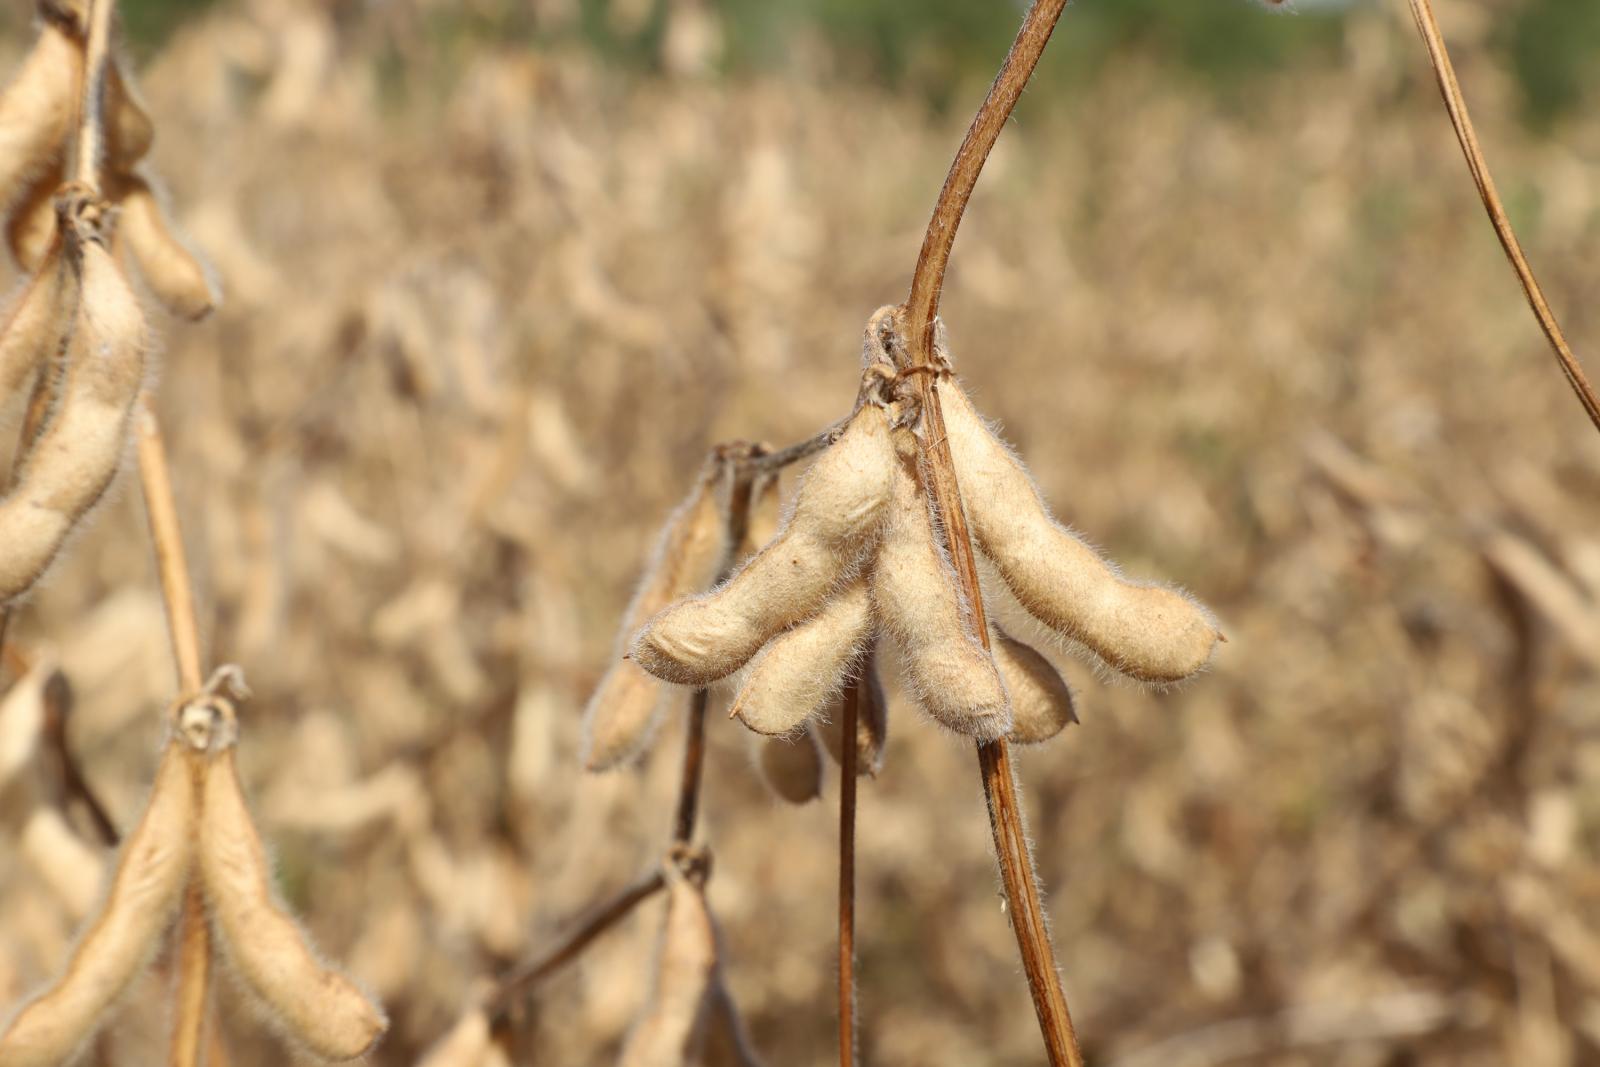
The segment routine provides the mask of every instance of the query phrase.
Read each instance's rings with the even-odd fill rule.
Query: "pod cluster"
[[[85,61],[85,15],[82,0],[39,0],[41,32],[23,64],[0,96],[0,207],[5,213],[5,236],[13,258],[26,273],[37,274],[47,267],[62,232],[56,204],[65,184]],[[204,267],[176,234],[161,202],[159,183],[146,161],[156,131],[121,60],[115,58],[109,67],[104,98],[105,130],[102,158],[97,161],[103,195],[120,216],[114,251],[135,263],[146,286],[174,315],[193,320],[205,316],[215,304],[215,293]]]
[[[369,1052],[388,1027],[382,1009],[346,977],[326,967],[275,894],[267,854],[245,800],[233,756],[238,724],[234,705],[218,684],[179,709],[141,819],[124,843],[107,888],[59,979],[17,1011],[0,1033],[0,1062],[10,1067],[50,1067],[71,1061],[91,1040],[111,1008],[156,955],[191,882],[197,881],[205,897],[213,937],[243,986],[291,1041],[323,1060],[352,1060]]]
[[[903,361],[896,365],[895,316],[886,308],[868,326],[865,401],[802,479],[789,513],[771,541],[711,592],[681,598],[644,621],[630,644],[627,662],[668,683],[705,688],[737,674],[732,714],[786,748],[761,762],[781,766],[787,795],[801,796],[815,752],[814,729],[838,721],[839,702],[848,685],[872,693],[871,651],[885,639],[898,651],[902,676],[919,705],[938,723],[977,740],[1044,741],[1076,719],[1072,691],[1046,656],[991,624],[987,642],[977,631],[977,613],[956,576],[930,485],[921,408]],[[948,370],[947,355],[934,382],[974,544],[1012,597],[1042,624],[1116,672],[1147,683],[1174,683],[1204,668],[1220,635],[1209,612],[1192,598],[1168,586],[1131,580],[1053,517],[1021,460],[986,424]],[[863,736],[880,729],[864,716]]]

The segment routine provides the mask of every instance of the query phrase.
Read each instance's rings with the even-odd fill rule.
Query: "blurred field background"
[[[241,663],[258,697],[245,708],[241,766],[278,853],[282,889],[323,946],[384,998],[395,1023],[374,1064],[411,1064],[474,990],[653,862],[668,827],[680,745],[675,715],[640,772],[588,778],[577,769],[578,718],[654,530],[716,440],[796,441],[848,410],[867,315],[903,295],[929,206],[1019,10],[962,0],[703,5],[688,0],[334,3],[225,0],[203,6],[129,3],[129,20],[177,214],[223,280],[226,306],[199,328],[165,322],[161,399],[213,659]],[[1311,5],[1284,17],[1242,3],[1082,0],[1069,8],[1039,77],[986,172],[957,243],[944,306],[959,372],[1027,458],[1058,511],[1139,575],[1177,580],[1215,608],[1229,637],[1210,674],[1172,693],[1103,684],[1071,662],[1083,724],[1019,761],[1065,985],[1092,1063],[1109,1066],[1600,1064],[1600,442],[1561,381],[1481,214],[1403,4]],[[886,769],[861,795],[859,928],[863,1062],[886,1066],[1040,1063],[1036,1025],[997,888],[974,756],[896,697]],[[1441,0],[1437,5],[1497,176],[1549,295],[1593,372],[1600,329],[1600,10],[1589,0]],[[714,717],[703,823],[731,987],[773,1067],[832,1063],[836,778],[821,804],[791,810],[761,792],[741,728]],[[62,668],[77,694],[68,743],[117,822],[131,820],[152,770],[171,669],[138,495],[123,488],[12,627],[29,659]],[[607,1063],[649,988],[657,901],[542,989],[517,1033],[518,1063]],[[0,1004],[13,1005],[63,960],[83,898],[55,883],[23,828],[56,789],[45,766],[0,797]],[[144,1065],[163,1055],[165,977],[158,966],[88,1062]],[[237,1065],[283,1063],[287,1050],[223,982],[228,1046]],[[3,51],[10,69],[28,40],[24,4],[9,4]]]

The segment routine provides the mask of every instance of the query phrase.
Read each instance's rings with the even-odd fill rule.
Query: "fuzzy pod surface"
[[[1168,683],[1189,677],[1207,664],[1219,635],[1211,614],[1190,596],[1162,585],[1129,581],[1110,563],[1053,518],[1022,461],[986,425],[966,395],[951,379],[943,379],[937,384],[947,432],[970,524],[979,547],[1023,607],[1048,627],[1087,648],[1115,671],[1145,682]]]
[[[147,343],[144,315],[122,272],[104,246],[92,238],[67,251],[68,259],[75,259],[79,296],[67,349],[67,366],[57,411],[36,440],[12,492],[0,501],[0,543],[8,547],[0,557],[0,603],[29,591],[55,557],[66,538],[102,496],[118,472],[128,436],[131,411],[144,380]]]
[[[626,1040],[619,1059],[619,1067],[687,1067],[697,1061],[705,1034],[711,988],[717,965],[716,935],[701,887],[674,872],[669,877],[667,908],[657,955],[655,981],[644,1013]]]
[[[715,978],[710,995],[710,1014],[705,1041],[703,1067],[762,1067],[762,1061],[726,986],[723,976],[719,973]]]
[[[1051,662],[1034,648],[1011,637],[997,628],[991,628],[991,649],[1008,693],[1013,713],[1013,724],[1008,739],[1017,744],[1036,744],[1052,739],[1067,726],[1078,722],[1073,692],[1064,678]]]
[[[58,161],[74,114],[83,55],[78,44],[54,25],[46,24],[15,77],[0,93],[0,209],[10,209],[31,179]]]
[[[665,697],[660,681],[644,672],[634,660],[624,658],[628,641],[636,629],[666,605],[709,584],[723,555],[727,525],[718,502],[719,464],[707,463],[689,495],[667,520],[621,625],[612,665],[602,678],[584,711],[583,764],[589,771],[603,771],[628,762],[646,746],[655,726]]]
[[[750,662],[730,713],[756,733],[774,736],[786,735],[825,712],[848,681],[850,670],[869,637],[871,626],[871,605],[865,578],[858,578],[836,592],[816,615],[772,638]]]
[[[187,881],[193,853],[194,792],[188,761],[180,745],[171,742],[164,751],[144,814],[124,845],[104,903],[79,942],[63,974],[53,986],[23,1007],[0,1038],[0,1063],[8,1067],[50,1067],[69,1061],[96,1032],[107,1009],[121,996],[154,953],[170,922]]]
[[[70,333],[76,314],[80,288],[77,276],[67,263],[58,245],[21,291],[0,335],[0,403],[6,402],[22,388],[32,373],[54,361]]]
[[[124,241],[149,289],[173,315],[192,321],[204,318],[216,305],[215,294],[204,267],[183,241],[177,236],[155,191],[145,178],[136,174],[123,174],[114,178],[112,191],[120,206],[119,236]]]
[[[270,1015],[290,1037],[323,1060],[346,1061],[365,1055],[383,1035],[389,1023],[380,1008],[345,976],[321,964],[302,931],[274,895],[265,850],[246,805],[232,747],[211,758],[203,785],[199,866],[215,932],[230,962]]]
[[[822,791],[823,766],[819,743],[809,727],[790,737],[770,737],[757,740],[757,764],[762,781],[777,798],[794,805],[803,805],[819,798]]]
[[[835,589],[852,575],[877,538],[892,482],[893,458],[886,412],[868,405],[857,413],[841,436],[815,461],[799,486],[792,512],[776,538],[713,592],[674,604],[651,619],[636,637],[630,654],[651,674],[675,684],[705,686],[738,670],[773,636],[819,611]]]
[[[871,576],[871,599],[875,618],[899,649],[908,686],[921,706],[939,723],[961,734],[985,741],[1005,736],[1012,726],[1007,697],[992,657],[979,640],[956,575],[938,535],[917,464],[915,443],[909,431],[899,430],[893,503]]]

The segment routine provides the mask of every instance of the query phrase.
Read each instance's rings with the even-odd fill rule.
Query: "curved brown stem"
[[[1600,431],[1600,401],[1565,337],[1529,265],[1501,202],[1480,146],[1447,49],[1429,0],[1409,0],[1411,10],[1431,61],[1442,97],[1470,172],[1491,223],[1524,291],[1527,300],[1571,388],[1596,429]]]
[[[908,355],[912,367],[934,367],[934,326],[945,270],[956,231],[985,160],[1033,71],[1065,4],[1065,0],[1035,0],[999,73],[957,153],[935,207],[916,266],[904,316]],[[996,850],[1019,951],[1052,1067],[1080,1067],[1083,1063],[1046,928],[1007,745],[1004,739],[977,745]],[[947,546],[978,634],[987,647],[989,634],[978,575],[933,373],[916,375],[923,416],[919,444],[933,502],[946,532]]]
[[[99,161],[104,142],[105,89],[108,75],[110,52],[110,27],[116,0],[88,0],[87,27],[79,128],[73,178],[94,196],[99,194]]]
[[[855,958],[854,954],[855,892],[855,835],[857,787],[859,688],[857,683],[851,683],[844,692],[840,750],[841,779],[839,847],[838,982],[839,1020],[839,1067],[853,1067],[855,1052]]]

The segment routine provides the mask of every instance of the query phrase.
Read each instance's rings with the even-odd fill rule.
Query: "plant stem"
[[[148,396],[142,397],[138,423],[138,454],[142,488],[167,617],[180,697],[197,693],[202,686],[200,646],[192,588],[163,439]],[[175,1015],[169,1061],[172,1067],[195,1067],[205,1025],[210,966],[210,936],[198,883],[191,882],[185,897],[180,924],[179,971]],[[193,785],[198,791],[206,768],[203,754],[191,754],[190,767]]]
[[[839,1007],[839,1067],[853,1067],[855,1051],[855,958],[854,953],[855,893],[855,839],[858,748],[859,684],[852,682],[844,692],[840,748],[841,778],[839,837],[838,991]]]
[[[1036,0],[953,162],[937,202],[918,259],[905,309],[908,352],[913,367],[933,367],[934,324],[950,251],[960,219],[988,155],[1038,61],[1065,4],[1065,0]],[[1083,1063],[1046,928],[1007,744],[1003,739],[977,745],[997,856],[1020,954],[1052,1067],[1081,1067]],[[950,554],[980,639],[988,646],[988,628],[974,555],[933,374],[916,375],[922,407],[919,443],[933,501],[946,533]]]
[[[1582,367],[1569,345],[1528,263],[1500,199],[1480,146],[1447,49],[1429,0],[1409,0],[1412,13],[1430,58],[1444,103],[1468,167],[1490,221],[1525,293],[1527,301],[1547,339],[1571,388],[1596,429],[1600,431],[1600,403]]]
[[[687,844],[692,839],[696,825],[705,751],[705,723],[710,691],[701,688],[693,693],[686,721],[686,735],[680,788],[674,826],[673,841]]]
[[[88,0],[87,25],[80,119],[73,178],[95,199],[99,193],[99,162],[104,140],[104,102],[110,51],[109,43],[111,22],[115,0]]]

